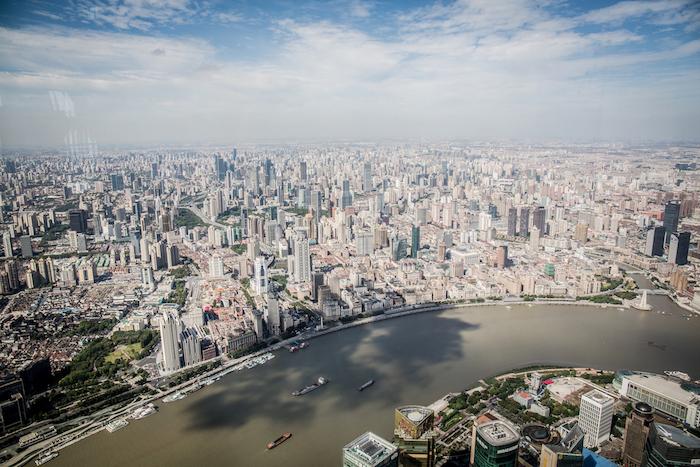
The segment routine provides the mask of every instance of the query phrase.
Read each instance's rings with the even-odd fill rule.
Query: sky
[[[388,1],[370,0],[227,1],[207,0],[1,0],[0,5],[0,143],[3,148],[74,145],[90,147],[137,144],[233,144],[250,142],[359,141],[412,141],[635,142],[700,140],[700,0],[603,1],[529,0]]]

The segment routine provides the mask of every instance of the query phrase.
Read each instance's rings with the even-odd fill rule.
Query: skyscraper
[[[508,249],[507,245],[501,245],[497,247],[496,258],[496,266],[500,269],[505,269],[508,265]]]
[[[684,265],[689,261],[687,260],[691,235],[690,232],[675,232],[671,234],[668,256],[668,262],[677,265]]]
[[[294,242],[294,280],[297,282],[309,282],[311,279],[311,265],[309,249],[309,243],[308,239],[298,234]]]
[[[357,256],[362,256],[371,255],[374,251],[374,238],[372,233],[364,230],[357,233],[355,241],[356,247],[356,252]]]
[[[264,257],[259,256],[255,259],[254,266],[254,278],[253,287],[256,294],[261,295],[267,293],[268,289],[268,277],[267,264]]]
[[[653,423],[650,429],[648,439],[646,444],[643,464],[647,467],[671,467],[692,466],[700,464],[700,438],[672,425],[657,423]]]
[[[598,447],[601,443],[609,438],[612,424],[613,408],[614,402],[613,398],[598,390],[592,390],[582,396],[581,400],[579,416],[579,423],[586,436],[584,442],[585,446],[589,448]]]
[[[544,207],[540,206],[534,209],[533,216],[533,226],[538,228],[540,237],[544,236],[546,227],[546,211]]]
[[[680,202],[676,201],[670,201],[666,203],[664,211],[664,220],[663,225],[666,233],[665,240],[666,244],[669,243],[671,234],[677,231],[679,222],[680,210]]]
[[[507,228],[507,236],[511,237],[515,237],[517,230],[517,208],[512,207],[508,209]]]
[[[663,256],[664,248],[665,227],[661,226],[656,226],[647,230],[645,253],[648,256]]]
[[[418,252],[420,248],[420,227],[417,225],[413,225],[411,233],[411,258],[417,258]]]
[[[365,162],[363,166],[362,187],[363,191],[367,192],[372,191],[373,188],[372,183],[372,179],[371,166],[370,162]]]
[[[520,209],[520,217],[519,236],[523,237],[527,237],[529,233],[529,219],[530,211],[528,207],[524,207]]]
[[[340,206],[341,210],[351,206],[352,202],[352,194],[350,190],[350,185],[349,180],[345,179],[342,183],[342,188]]]
[[[433,429],[434,419],[434,413],[432,409],[416,405],[410,405],[396,408],[394,418],[394,443],[399,449],[399,459],[400,465],[431,467],[435,466],[435,441],[436,435]]]
[[[29,258],[33,256],[33,251],[31,241],[31,237],[27,235],[22,235],[20,238],[21,257],[25,258]]]
[[[642,467],[644,452],[650,429],[654,419],[654,409],[649,405],[643,402],[636,402],[626,421],[624,434],[623,449],[623,467]]]
[[[302,183],[307,181],[307,165],[306,161],[301,160],[299,168],[300,170],[300,179]]]
[[[161,316],[160,329],[162,356],[162,363],[164,372],[171,372],[181,368],[181,364],[179,354],[178,339],[180,331],[180,322],[177,316],[172,312],[165,310]]]
[[[473,455],[474,458],[473,467],[514,467],[517,465],[518,451],[520,437],[517,432],[504,422],[497,420],[479,424],[478,426],[474,425],[473,436],[476,442],[472,444],[475,448]]]
[[[10,232],[7,231],[3,233],[3,240],[4,258],[8,258],[13,256],[12,239],[11,240]]]
[[[222,257],[218,255],[213,255],[209,260],[209,276],[212,278],[224,278],[224,265]]]
[[[69,213],[69,229],[79,233],[86,233],[87,229],[87,215],[86,211],[81,209],[71,210]]]

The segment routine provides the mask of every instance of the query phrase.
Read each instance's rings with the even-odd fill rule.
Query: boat
[[[370,380],[366,382],[361,386],[358,389],[360,392],[364,390],[373,385],[375,381],[372,379],[370,379]]]
[[[112,433],[128,425],[128,421],[124,419],[117,419],[119,420],[114,420],[106,425],[106,430],[110,433]]]
[[[314,383],[299,390],[292,393],[293,396],[299,396],[304,395],[326,384],[327,384],[328,380],[323,377],[319,377],[316,383]]]
[[[292,433],[288,432],[286,432],[273,441],[267,444],[267,448],[268,450],[273,449],[288,440],[292,435]]]
[[[162,403],[167,403],[175,401],[180,400],[186,397],[186,394],[183,393],[178,391],[162,399]]]
[[[299,350],[307,348],[309,344],[305,341],[298,344],[293,344],[289,347],[289,351],[291,352],[295,352]]]
[[[138,408],[131,413],[131,418],[136,420],[143,418],[156,412],[156,406],[151,403],[144,406]]]
[[[690,377],[687,373],[679,371],[670,371],[668,370],[663,373],[667,376],[679,379],[688,382],[690,381]]]
[[[59,455],[57,451],[50,451],[42,453],[36,460],[35,458],[35,463],[37,466],[42,465],[47,462],[55,458]]]

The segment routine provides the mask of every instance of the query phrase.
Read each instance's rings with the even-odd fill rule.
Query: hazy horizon
[[[42,1],[5,3],[0,8],[0,140],[3,148],[192,145],[252,143],[472,141],[583,143],[697,142],[700,131],[700,4],[692,1],[608,1],[582,2],[510,0],[506,1],[406,2],[361,1],[236,3],[180,0],[80,0],[62,5]]]

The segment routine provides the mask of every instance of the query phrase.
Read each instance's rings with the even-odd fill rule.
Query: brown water
[[[465,389],[483,378],[536,363],[558,364],[609,369],[627,368],[660,372],[669,369],[685,371],[695,378],[700,378],[700,318],[685,319],[687,313],[675,306],[667,297],[649,297],[652,304],[667,310],[667,314],[577,306],[520,306],[474,307],[438,313],[425,313],[357,327],[312,340],[309,348],[298,353],[278,352],[276,358],[262,366],[232,374],[181,401],[161,405],[159,413],[135,422],[112,434],[104,431],[64,450],[49,466],[173,466],[340,466],[342,446],[367,429],[390,438],[394,407],[409,403],[430,404],[444,394]],[[315,380],[324,375],[331,383],[303,397],[293,397],[289,393]],[[266,452],[266,444],[288,430],[294,436],[278,448]],[[360,393],[356,388],[372,377],[376,385]],[[649,345],[649,341],[666,346],[665,350]]]

